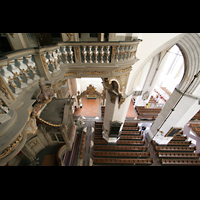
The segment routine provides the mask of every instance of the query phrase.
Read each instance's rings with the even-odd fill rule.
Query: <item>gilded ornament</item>
[[[126,72],[129,71],[132,67],[130,65],[130,67],[123,69],[114,71],[120,73],[122,72]]]
[[[1,159],[5,157],[9,154],[11,153],[11,152],[18,143],[22,140],[23,136],[24,135],[20,134],[15,141],[10,144],[3,152],[0,156],[0,160]]]
[[[67,33],[65,34],[69,37],[68,41],[71,41],[72,34],[71,33]]]
[[[66,72],[64,76],[77,75],[79,73],[75,72],[67,72],[67,74]]]
[[[78,47],[74,47],[75,55],[76,62],[78,60],[79,61],[80,60],[79,56],[79,52]]]
[[[91,71],[92,72],[89,71],[87,72],[83,72],[83,74],[95,75],[99,75],[108,74],[108,72],[102,71],[104,72]]]

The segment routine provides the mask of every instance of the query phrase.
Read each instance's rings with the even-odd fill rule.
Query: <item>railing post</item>
[[[75,63],[80,64],[81,64],[81,53],[80,46],[72,46],[74,47],[74,51]]]
[[[112,52],[111,59],[111,63],[114,63],[115,61],[115,54],[116,46],[112,46]]]
[[[41,77],[45,77],[45,79],[49,80],[51,78],[51,74],[50,73],[47,64],[46,66],[46,62],[44,62],[41,54],[39,51],[36,51],[35,55],[34,53],[35,60],[39,69],[41,76]]]
[[[15,100],[15,96],[9,87],[9,86],[6,82],[1,74],[0,75],[0,96],[1,98],[8,107],[9,107],[10,104]]]

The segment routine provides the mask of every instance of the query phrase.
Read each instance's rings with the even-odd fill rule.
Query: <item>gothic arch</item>
[[[192,80],[193,79],[195,74],[197,74],[200,70],[200,35],[196,33],[186,33],[182,38],[178,37],[167,42],[163,45],[158,48],[153,54],[147,58],[145,63],[144,61],[136,72],[135,72],[133,78],[132,76],[132,80],[134,80],[138,73],[137,72],[141,70],[150,59],[154,57],[160,52],[161,52],[166,49],[170,48],[174,45],[177,45],[183,55],[184,59],[184,72],[183,77],[180,83],[179,82],[179,87],[178,89],[183,92],[184,92],[188,85]],[[195,80],[188,90],[187,93],[192,95],[195,89],[200,83],[200,77],[199,77],[195,79]],[[134,81],[133,81],[130,86],[133,87]]]
[[[180,49],[183,55],[184,59],[184,67],[185,65],[184,73],[183,77],[179,85],[179,90],[184,91],[187,87],[189,82],[190,83],[194,77],[194,75],[198,73],[200,70],[200,36],[196,33],[189,33],[191,34],[186,34],[181,40],[177,42],[177,45]],[[195,79],[195,80],[188,90],[187,93],[192,94],[197,86],[200,84],[200,77],[199,77]]]

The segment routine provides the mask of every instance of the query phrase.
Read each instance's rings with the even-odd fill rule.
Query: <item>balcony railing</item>
[[[30,98],[38,88],[37,81],[38,83],[39,78],[49,80],[54,77],[59,76],[60,79],[62,75],[61,71],[66,75],[79,73],[73,71],[83,69],[86,67],[91,69],[89,70],[95,70],[93,74],[92,71],[86,71],[82,70],[84,75],[93,76],[98,76],[104,74],[108,74],[103,72],[99,73],[98,70],[102,70],[109,69],[112,73],[113,67],[125,66],[125,67],[133,65],[136,61],[136,51],[140,40],[129,42],[67,42],[59,43],[55,45],[45,46],[41,48],[37,47],[30,48],[13,51],[0,56],[0,117],[0,138],[1,136],[0,145],[0,165],[8,160],[19,152],[20,148],[22,148],[26,141],[26,132],[23,131],[29,117],[32,106],[32,104],[36,101]],[[22,132],[23,139],[16,148],[10,148],[14,141],[19,137]],[[56,82],[55,87],[61,84],[61,82]],[[124,69],[118,71],[124,73]],[[28,123],[32,123],[30,119]]]
[[[137,47],[140,41],[141,40],[137,40],[132,42],[67,42],[59,43],[55,45],[46,46],[41,48],[32,48],[17,50],[6,55],[0,59],[1,75],[2,73],[3,78],[10,88],[15,95],[17,97],[22,91],[25,88],[30,84],[37,80],[41,77],[49,78],[58,72],[62,67],[69,66],[73,66],[77,65],[81,68],[81,65],[95,66],[95,65],[107,67],[111,64],[111,65],[120,63],[122,64],[131,61],[135,60],[136,56]]]

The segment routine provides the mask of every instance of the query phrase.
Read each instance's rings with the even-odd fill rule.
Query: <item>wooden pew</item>
[[[190,152],[185,153],[179,152],[180,153],[175,153],[169,152],[171,153],[163,152],[158,152],[157,154],[158,158],[177,158],[181,159],[179,158],[188,159],[186,158],[191,159],[189,158],[195,159],[193,158],[197,159],[195,158],[199,159],[200,155],[200,153],[196,153]]]
[[[123,128],[124,127],[137,127],[138,126],[138,122],[124,122]]]
[[[103,119],[105,112],[105,106],[101,106],[101,116]]]
[[[174,152],[192,152],[196,150],[196,147],[187,147],[181,146],[183,147],[175,146],[156,146],[154,147],[155,151],[160,151],[164,152],[162,151],[171,152],[169,151]]]
[[[200,160],[198,159],[161,159],[160,162],[162,165],[200,165]]]
[[[149,152],[112,152],[98,151],[94,151],[93,156],[96,157],[127,157],[138,158],[139,156],[143,158],[147,158],[149,157],[151,153]]]
[[[172,141],[172,140],[166,145],[169,146],[187,146],[191,145],[192,142],[190,141]],[[154,142],[156,141],[152,141],[153,146],[154,145],[161,146],[167,146],[165,145],[158,145]]]
[[[156,119],[161,110],[161,108],[146,108],[143,106],[136,106],[135,108],[138,115],[137,117],[141,119]]]
[[[94,150],[109,151],[137,151],[137,152],[145,151],[149,148],[146,146],[128,146],[112,145],[94,145]]]
[[[170,141],[185,141],[187,138],[187,136],[176,136],[178,135],[174,136],[172,140]]]
[[[197,120],[195,119],[200,120],[200,111],[198,111],[193,117],[191,120]]]
[[[115,143],[118,145],[130,145],[141,146],[145,144],[145,141],[130,140],[119,140]],[[108,144],[108,142],[106,140],[102,139],[94,139],[94,143],[97,144]]]
[[[143,134],[142,136],[138,136],[132,135],[134,136],[130,135],[132,136],[121,135],[120,138],[120,140],[128,140],[126,139],[135,140],[142,140],[143,138]],[[94,137],[95,139],[99,139],[103,138],[102,135],[102,133],[101,135],[99,134],[95,134]]]
[[[128,139],[133,140],[142,140],[143,138],[143,134],[142,136],[138,136],[132,135],[131,136],[121,135],[120,138],[122,140]]]
[[[81,143],[80,151],[79,158],[82,159],[84,154],[84,145],[85,147],[84,143],[85,145],[86,132],[83,132],[83,135]]]
[[[124,159],[108,158],[94,158],[93,161],[94,166],[96,164],[116,164],[114,165],[118,164],[133,165],[133,164],[140,165],[151,165],[153,163],[153,159]]]
[[[157,101],[155,100],[153,96],[151,96],[149,102],[147,103],[157,103]]]
[[[121,135],[129,135],[140,136],[141,135],[141,131],[123,131],[122,129]]]
[[[134,130],[138,131],[139,129],[139,127],[124,127],[123,126],[122,131],[136,131]]]

